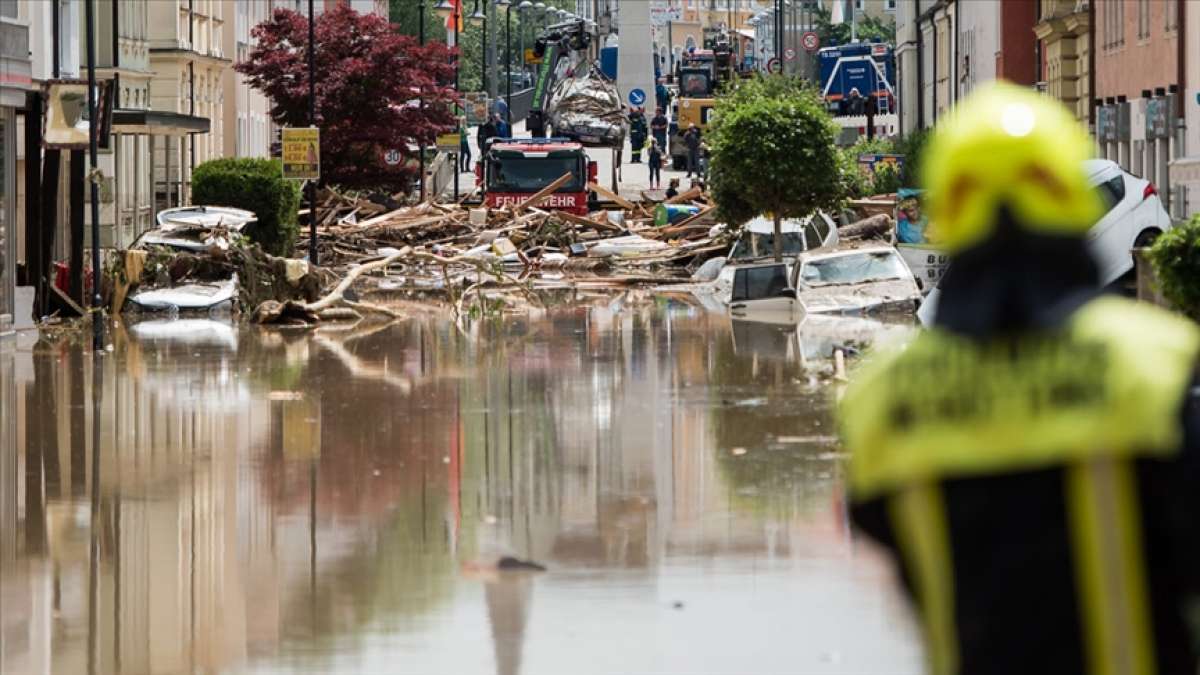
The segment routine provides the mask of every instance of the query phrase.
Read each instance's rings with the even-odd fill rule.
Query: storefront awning
[[[120,134],[139,134],[180,136],[199,133],[208,133],[211,127],[210,120],[206,118],[174,112],[133,109],[115,109],[111,131]]]

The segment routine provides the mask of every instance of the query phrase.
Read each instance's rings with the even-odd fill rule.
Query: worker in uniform
[[[1195,325],[1158,308],[1100,293],[1097,265],[1086,249],[1086,235],[1102,209],[1081,167],[1092,145],[1069,111],[1042,95],[1007,84],[993,84],[966,99],[936,130],[923,162],[932,236],[951,257],[934,325],[900,349],[882,351],[865,362],[841,398],[839,423],[850,460],[851,517],[859,529],[895,555],[900,577],[923,629],[929,672],[945,674],[1084,673],[1196,674],[1197,652],[1185,618],[1200,589],[1200,422],[1192,395],[1200,336]]]
[[[635,107],[629,112],[630,130],[631,152],[632,152],[631,163],[641,163],[641,153],[646,143],[648,132],[647,121],[643,109],[639,107]]]

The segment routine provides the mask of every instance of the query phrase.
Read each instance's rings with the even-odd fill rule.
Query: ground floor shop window
[[[15,127],[12,110],[7,108],[0,108],[0,334],[12,326],[14,282],[14,256],[12,231],[15,227],[15,219],[12,212],[15,193],[13,182],[15,178]]]

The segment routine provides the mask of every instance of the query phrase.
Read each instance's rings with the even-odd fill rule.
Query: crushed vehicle
[[[578,70],[588,68],[589,48],[594,39],[595,27],[584,21],[577,20],[547,26],[534,41],[533,54],[539,61],[536,78],[533,83],[533,96],[526,123],[531,134],[534,138],[547,136],[547,118],[552,95],[564,78],[569,78]]]
[[[203,251],[215,246],[224,249],[228,248],[231,233],[241,233],[246,226],[257,221],[256,215],[249,211],[230,207],[208,206],[189,206],[162,210],[157,215],[158,228],[147,231],[133,244],[166,246],[182,250]]]
[[[253,212],[235,208],[201,205],[164,210],[156,216],[159,227],[142,233],[129,249],[113,251],[109,257],[109,273],[113,280],[113,312],[128,308],[152,312],[225,314],[265,297],[310,296],[321,283],[305,260],[273,257],[256,246],[246,246],[238,238],[245,228],[257,220]]]
[[[619,147],[623,146],[628,130],[628,122],[617,87],[593,66],[585,71],[562,79],[555,87],[549,98],[545,121],[547,133],[556,137],[571,139],[590,146]]]
[[[793,262],[732,265],[725,268],[718,280],[718,287],[728,287],[726,305],[734,316],[787,313],[800,315],[815,314],[874,314],[917,311],[922,294],[911,272],[894,247],[886,245],[868,245],[861,247],[804,252]]]

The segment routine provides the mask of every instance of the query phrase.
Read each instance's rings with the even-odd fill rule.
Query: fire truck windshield
[[[578,192],[584,189],[582,163],[578,157],[506,157],[492,160],[488,169],[488,179],[487,190],[497,192],[533,193],[545,187],[566,173],[572,173],[573,178],[558,191],[565,192]]]

